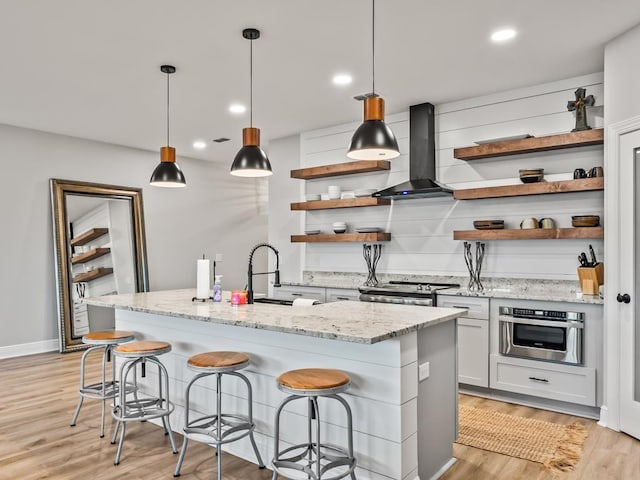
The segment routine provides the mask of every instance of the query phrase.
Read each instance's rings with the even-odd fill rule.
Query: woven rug
[[[571,471],[580,459],[587,434],[586,427],[579,423],[564,425],[504,414],[498,412],[460,405],[459,410],[459,434],[457,443],[506,455],[541,463],[548,469],[559,471]]]

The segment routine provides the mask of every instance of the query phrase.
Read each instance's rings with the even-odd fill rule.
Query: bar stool
[[[201,441],[210,445],[215,445],[217,458],[217,479],[222,480],[222,451],[220,446],[249,436],[260,470],[265,467],[255,441],[253,433],[255,428],[252,412],[252,387],[246,376],[238,372],[248,366],[250,362],[249,356],[243,353],[237,352],[220,351],[202,353],[190,357],[187,362],[188,368],[199,373],[188,383],[185,394],[185,417],[184,438],[181,453],[175,470],[174,477],[180,476],[180,471],[187,447],[189,438]],[[190,390],[197,380],[216,374],[216,414],[206,415],[190,420]],[[247,388],[247,415],[231,414],[222,412],[222,375],[228,375],[237,377],[245,383]]]
[[[338,394],[347,390],[351,382],[350,377],[340,370],[309,368],[285,372],[277,378],[278,387],[281,391],[291,394],[282,401],[276,413],[274,441],[275,445],[272,463],[273,475],[271,480],[276,480],[279,475],[286,476],[284,472],[289,469],[301,471],[314,480],[336,480],[350,475],[352,480],[356,478],[354,473],[356,462],[353,451],[352,413],[348,403]],[[306,443],[297,444],[280,451],[279,444],[280,417],[283,409],[288,403],[301,398],[308,399],[308,439]],[[348,445],[346,449],[338,446],[322,443],[320,432],[320,412],[318,406],[318,397],[337,400],[345,409],[347,416],[347,439]],[[332,476],[326,477],[324,474],[337,467],[344,467]],[[315,420],[315,442],[313,437],[312,426]]]
[[[104,437],[104,428],[105,404],[107,400],[115,398],[118,394],[119,385],[115,377],[115,369],[112,364],[112,371],[111,380],[107,380],[107,363],[111,361],[111,354],[114,347],[122,343],[129,342],[135,339],[134,333],[128,331],[108,330],[88,333],[82,337],[82,342],[91,346],[82,354],[81,362],[79,400],[72,420],[70,426],[75,426],[82,406],[85,398],[101,400],[102,404],[100,438]],[[87,385],[85,376],[86,366],[86,360],[90,353],[98,350],[102,350],[102,358],[101,381]]]
[[[137,385],[136,372],[136,365],[141,364],[141,377],[146,377],[146,363],[152,363],[158,367],[158,389],[157,396],[150,394],[140,395],[137,387],[133,392],[127,392],[126,389],[120,389],[116,404],[111,415],[118,421],[110,443],[115,444],[116,436],[121,425],[122,429],[114,463],[115,465],[119,465],[126,429],[127,422],[140,421],[144,422],[156,418],[161,418],[165,432],[169,437],[173,453],[178,453],[169,421],[169,416],[174,409],[174,404],[170,402],[169,395],[167,370],[157,357],[171,351],[171,344],[159,341],[138,341],[120,345],[114,349],[114,354],[118,357],[122,357],[123,361],[119,371],[119,380],[121,385],[125,385],[132,371],[132,383]],[[133,393],[133,399],[127,399],[127,393]]]

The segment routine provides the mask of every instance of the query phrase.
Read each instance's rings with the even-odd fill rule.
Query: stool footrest
[[[126,409],[126,415],[123,415],[123,410],[120,406],[116,406],[112,411],[112,415],[116,420],[125,422],[130,421],[134,421],[147,420],[160,417],[167,416],[172,413],[175,407],[173,403],[169,403],[169,405],[164,407],[160,405],[167,402],[162,399],[154,398],[148,398],[146,399],[140,399],[127,402]]]
[[[345,477],[351,474],[355,468],[355,458],[349,457],[348,452],[344,449],[337,446],[326,444],[322,444],[320,450],[320,459],[317,458],[317,446],[314,442],[294,445],[280,452],[278,459],[273,459],[272,464],[273,470],[280,475],[287,476],[283,470],[295,470],[303,472],[316,480],[315,466],[319,461],[322,465],[320,472],[321,480],[337,480]],[[330,477],[326,477],[325,473],[329,471],[341,467],[345,467],[341,471]],[[299,452],[283,459],[283,455],[295,452]]]
[[[221,434],[218,438],[217,429],[219,420],[217,415],[204,416],[197,419],[192,420],[184,429],[185,434],[191,436],[194,440],[208,442],[201,437],[208,437],[212,440],[211,444],[219,445],[233,442],[247,436],[253,431],[255,427],[249,420],[247,416],[232,414],[221,414]]]

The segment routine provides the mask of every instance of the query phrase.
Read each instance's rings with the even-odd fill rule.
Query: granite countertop
[[[382,284],[392,280],[413,281],[428,283],[452,283],[461,285],[461,288],[448,288],[440,293],[447,295],[469,296],[565,302],[575,303],[603,304],[604,300],[597,295],[585,295],[581,292],[577,281],[512,278],[491,278],[481,279],[486,289],[482,292],[473,292],[464,287],[468,281],[468,277],[388,274],[379,274],[378,278]],[[361,273],[304,271],[302,281],[296,282],[289,282],[283,281],[281,285],[356,289],[364,284],[367,275]]]
[[[229,301],[229,292],[223,292],[223,302],[191,302],[196,289],[187,289],[94,297],[83,299],[84,303],[97,306],[184,318],[208,322],[311,336],[357,343],[371,344],[454,319],[466,313],[464,309],[398,305],[376,303],[343,301],[311,306],[290,306],[259,304],[232,306]]]

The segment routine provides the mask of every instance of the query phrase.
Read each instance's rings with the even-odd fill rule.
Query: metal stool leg
[[[179,477],[181,468],[185,455],[187,448],[188,442],[188,438],[186,434],[183,437],[183,444],[173,476],[175,477]]]

